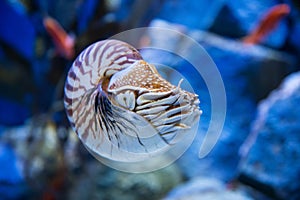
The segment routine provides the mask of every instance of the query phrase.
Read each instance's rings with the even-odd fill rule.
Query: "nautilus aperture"
[[[77,57],[69,71],[65,85],[65,97],[64,102],[67,115],[71,125],[83,143],[90,151],[94,155],[117,161],[134,161],[158,154],[168,150],[169,147],[174,146],[192,125],[198,122],[201,112],[197,95],[186,91],[180,88],[180,81],[176,87],[162,78],[154,66],[144,61],[138,50],[126,43],[118,40],[104,40],[95,43],[88,47]]]

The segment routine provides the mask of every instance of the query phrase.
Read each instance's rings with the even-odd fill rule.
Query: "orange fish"
[[[268,10],[266,14],[260,21],[257,27],[247,36],[242,39],[243,42],[249,44],[257,44],[261,42],[268,34],[276,28],[279,22],[283,17],[287,16],[290,12],[290,7],[286,4],[279,4],[272,7]]]
[[[46,17],[43,21],[44,26],[48,34],[49,34],[53,41],[57,51],[59,54],[67,59],[71,59],[73,58],[75,53],[74,46],[75,42],[75,38],[67,34],[66,32],[58,22],[54,19],[50,17]]]

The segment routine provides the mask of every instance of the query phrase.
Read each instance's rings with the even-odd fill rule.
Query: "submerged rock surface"
[[[170,192],[164,199],[165,200],[183,200],[187,199],[192,200],[199,200],[197,199],[206,200],[212,200],[210,199],[217,200],[251,200],[252,198],[240,191],[234,191],[226,188],[225,184],[218,180],[218,179],[203,177],[199,177],[194,179],[193,179],[188,182],[177,187]]]
[[[241,150],[243,157],[240,172],[242,181],[253,186],[265,193],[267,193],[271,196],[282,199],[299,199],[300,197],[300,146],[300,109],[299,105],[300,99],[300,71],[287,77],[279,89],[275,90],[270,96],[259,105],[257,117],[253,124],[251,134]]]

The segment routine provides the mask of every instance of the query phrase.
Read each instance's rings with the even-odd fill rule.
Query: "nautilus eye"
[[[160,149],[165,149],[177,143],[178,135],[183,135],[194,124],[198,121],[201,114],[199,107],[199,101],[197,96],[180,88],[180,82],[176,87],[161,77],[154,66],[144,61],[142,57],[136,49],[124,42],[116,40],[105,40],[93,44],[84,50],[77,58],[74,62],[68,74],[65,86],[65,97],[64,101],[67,115],[71,125],[74,129],[85,146],[95,155],[117,161],[129,161],[158,153]]]

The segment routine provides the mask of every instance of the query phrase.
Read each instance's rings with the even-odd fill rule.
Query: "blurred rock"
[[[271,93],[269,97],[260,103],[257,117],[253,124],[251,134],[241,150],[243,157],[240,170],[242,181],[271,196],[278,199],[300,199],[300,145],[300,109],[299,105],[300,99],[300,71],[286,78],[280,88]]]
[[[236,1],[237,0],[231,1],[219,0],[211,1],[199,0],[201,1],[194,0],[189,2],[181,1],[165,1],[157,17],[172,23],[182,24],[186,26],[190,29],[198,29],[215,33],[226,37],[241,38],[245,36],[253,30],[270,7],[283,2],[276,0],[255,0],[250,2],[246,0]],[[287,19],[283,19],[279,24],[263,42],[263,44],[271,47],[278,48],[282,47],[287,39],[289,32],[289,25]]]
[[[206,30],[211,27],[216,17],[219,13],[224,4],[225,0],[203,1],[205,0],[177,1],[173,1],[169,0],[165,1],[157,17],[167,21],[173,23],[181,24],[188,27],[188,28]]]
[[[233,22],[239,24],[239,29],[232,28],[230,34],[232,35],[238,32],[244,31],[244,36],[251,32],[258,24],[262,18],[271,7],[277,4],[282,3],[282,1],[276,0],[255,0],[250,2],[246,0],[242,0],[236,1],[226,1],[227,10],[232,14],[228,16],[233,16],[235,17],[230,19],[222,17],[227,15],[226,13],[222,13],[216,20],[216,25],[221,25],[221,27],[228,26]],[[279,48],[283,46],[288,36],[288,24],[287,19],[282,19],[278,25],[265,39],[262,44],[275,48]],[[219,28],[218,34],[227,36],[225,31],[228,29],[223,29],[223,30]]]
[[[20,186],[23,190],[21,194],[17,193],[19,189],[17,184],[14,185],[16,191],[11,194],[18,195],[16,199],[49,198],[58,195],[62,197],[65,193],[66,188],[65,187],[68,176],[71,176],[74,169],[78,168],[78,152],[76,148],[79,139],[73,137],[72,132],[66,133],[69,137],[64,146],[62,144],[61,139],[63,132],[62,128],[58,128],[46,115],[30,119],[25,125],[12,128],[3,128],[0,140],[2,146],[13,148],[13,153],[0,147],[0,153],[3,150],[3,155],[0,154],[1,171],[3,171],[3,177],[0,176],[0,183],[5,183],[4,185],[0,184],[0,192],[7,190],[9,192],[13,191],[8,187],[12,184],[6,180],[6,182],[1,180],[2,178],[13,180],[18,183],[22,181]],[[6,164],[12,165],[7,168]]]
[[[251,101],[257,102],[267,96],[272,90],[276,88],[287,75],[297,70],[295,66],[297,59],[293,56],[284,52],[272,50],[272,49],[256,45],[246,45],[239,41],[226,39],[206,32],[196,31],[191,31],[187,34],[197,40],[205,49],[211,57],[217,66],[222,76],[226,89],[229,106],[240,106],[233,103],[240,98],[245,98]],[[236,115],[242,112],[238,109],[230,109],[229,112],[236,111]]]
[[[227,109],[225,125],[221,137],[211,153],[204,159],[199,161],[199,166],[197,174],[203,174],[210,170],[211,176],[216,176],[224,180],[228,180],[235,177],[239,159],[238,150],[248,134],[250,126],[256,111],[256,102],[268,95],[268,93],[278,86],[282,79],[288,74],[295,70],[293,67],[295,63],[295,59],[289,55],[259,46],[248,46],[236,41],[228,40],[206,33],[195,31],[188,34],[202,44],[214,61],[220,72],[225,86],[227,98]],[[192,154],[186,153],[188,160],[195,159],[200,147],[192,146],[188,151],[192,151],[194,158],[191,157]],[[210,118],[203,118],[200,123],[209,123]],[[197,137],[195,143],[200,143],[203,138]],[[199,95],[201,101],[201,96],[205,98],[208,96],[200,92]],[[204,134],[205,130],[201,129],[200,133]],[[205,112],[205,105],[202,104],[204,112]],[[183,163],[187,163],[183,156]],[[188,172],[191,170],[185,170]]]
[[[183,178],[179,168],[174,165],[165,168],[152,173],[138,174],[131,174],[117,171],[109,168],[103,165],[90,155],[79,141],[75,133],[55,124],[51,121],[50,116],[45,114],[28,120],[25,125],[12,128],[0,127],[0,162],[1,166],[0,179],[0,199],[129,199],[133,200],[137,199],[158,199],[162,197],[172,188],[181,182]]]
[[[10,145],[6,144],[0,144],[0,164],[1,168],[0,173],[0,199],[18,199],[25,196],[26,192],[26,186],[22,170],[23,170],[21,165],[20,164],[21,160],[20,159]]]
[[[170,166],[154,172],[142,174],[131,174],[117,171],[103,166],[97,161],[95,160],[85,164],[85,168],[73,182],[73,186],[68,195],[68,199],[78,199],[82,200],[87,199],[96,199],[107,200],[111,199],[126,200],[128,199],[133,200],[139,200],[141,199],[146,200],[159,199],[165,195],[169,190],[179,184],[182,180],[181,173],[175,165]]]
[[[235,191],[227,189],[224,184],[220,181],[213,178],[200,177],[193,179],[188,182],[177,187],[170,192],[164,199],[165,200],[187,200],[185,199],[194,200],[199,200],[197,199],[206,200],[249,200],[253,199],[249,197],[245,194],[244,194],[240,191]]]
[[[242,26],[238,15],[237,17],[236,14],[234,10],[228,5],[227,4],[230,4],[230,0],[228,3],[222,6],[219,13],[217,15],[214,19],[212,25],[207,29],[211,32],[228,37],[235,38],[240,38],[246,35],[246,31],[245,30]]]
[[[182,174],[177,166],[173,165],[155,172],[142,174],[132,174],[121,172],[108,168],[91,156],[79,141],[77,135],[72,131],[56,125],[51,121],[47,115],[42,115],[31,119],[23,126],[0,129],[0,162],[1,166],[0,179],[0,199],[6,197],[14,199],[81,199],[128,199],[133,200],[146,199],[158,199],[165,195],[170,189],[174,187],[182,181]]]
[[[268,95],[270,91],[276,88],[286,75],[296,70],[294,67],[296,59],[292,56],[283,52],[275,51],[266,47],[251,45],[246,45],[238,41],[226,39],[210,33],[197,30],[184,29],[179,26],[155,21],[150,24],[156,27],[164,27],[178,31],[185,31],[184,33],[196,40],[204,48],[215,63],[222,77],[225,87],[227,98],[227,109],[225,125],[222,134],[213,150],[204,159],[198,159],[199,150],[211,119],[211,105],[209,92],[201,76],[190,63],[183,61],[179,56],[166,52],[163,54],[161,50],[149,52],[145,55],[151,62],[164,64],[172,67],[183,75],[199,96],[200,102],[200,106],[203,111],[200,121],[199,132],[190,148],[187,151],[178,161],[178,163],[185,175],[190,178],[197,176],[206,176],[209,171],[209,175],[227,181],[233,179],[237,174],[238,163],[240,158],[238,154],[240,146],[246,138],[249,132],[251,123],[255,116],[257,102]],[[177,39],[170,35],[164,36],[152,34],[149,40],[159,46],[169,45],[169,49],[174,49],[174,52],[184,51],[189,58],[196,59],[202,59],[198,57],[204,53],[195,51],[189,44],[185,44],[185,40],[179,35]],[[178,83],[179,77],[169,72],[167,79],[174,84]],[[170,42],[167,38],[171,38],[175,42]],[[209,67],[202,61],[204,67]]]

